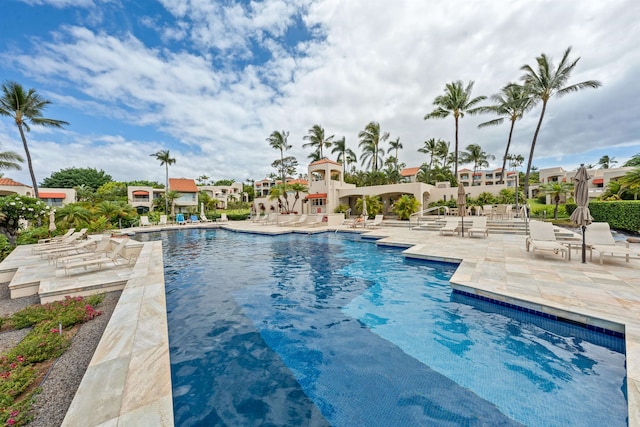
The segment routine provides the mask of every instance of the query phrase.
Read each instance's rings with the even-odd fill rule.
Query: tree
[[[542,185],[538,188],[545,194],[550,195],[555,204],[554,213],[554,219],[557,219],[558,210],[560,201],[562,196],[571,193],[573,190],[573,183],[557,182],[553,182],[546,184]]]
[[[298,166],[298,162],[296,158],[292,156],[288,156],[281,159],[276,160],[270,165],[274,168],[279,171],[281,171],[282,175],[283,183],[286,183],[286,177],[291,176],[295,174]]]
[[[66,227],[70,227],[79,228],[84,225],[87,224],[91,217],[91,212],[79,204],[75,203],[71,203],[61,208],[56,211],[56,219],[61,222]]]
[[[559,97],[588,88],[597,88],[601,86],[601,82],[594,80],[589,80],[567,86],[566,84],[570,77],[580,58],[572,62],[569,61],[569,56],[571,52],[571,46],[566,50],[557,68],[553,70],[553,64],[551,59],[544,54],[536,58],[537,70],[528,65],[521,66],[521,70],[526,72],[521,78],[536,102],[541,101],[542,107],[540,115],[531,145],[524,182],[524,192],[528,198],[529,180],[535,147],[549,99],[554,96]]]
[[[323,151],[323,147],[328,148],[332,145],[332,140],[334,137],[334,135],[325,138],[325,130],[320,125],[316,124],[308,130],[308,134],[302,138],[310,142],[303,144],[303,148],[314,148],[319,154],[319,159],[324,158]]]
[[[438,152],[438,142],[433,137],[428,140],[424,141],[424,146],[416,150],[421,153],[428,154],[429,158],[428,171],[432,170],[434,162]]]
[[[286,181],[286,175],[284,157],[284,151],[285,151],[293,147],[287,143],[289,132],[284,130],[282,131],[273,131],[272,133],[266,140],[272,148],[279,150],[281,155],[279,166],[283,184]],[[275,162],[271,166],[278,167],[274,166]]]
[[[374,172],[378,171],[379,167],[382,163],[382,158],[384,154],[384,150],[380,147],[380,143],[386,141],[389,137],[389,132],[380,133],[380,124],[376,122],[369,122],[363,131],[359,132],[358,136],[360,139],[359,147],[363,150],[363,154],[361,156],[361,163],[364,167],[365,161],[369,169]]]
[[[437,96],[432,103],[438,108],[424,116],[424,120],[433,119],[442,119],[452,115],[455,123],[455,140],[454,163],[455,167],[454,174],[457,178],[458,167],[459,135],[459,119],[464,117],[465,113],[472,115],[482,111],[482,107],[473,107],[486,98],[485,96],[471,97],[474,82],[470,81],[464,89],[462,81],[459,80],[445,85],[445,94]]]
[[[601,166],[602,169],[608,169],[614,164],[618,163],[615,159],[615,157],[610,157],[607,155],[603,155],[599,160],[597,164]]]
[[[357,162],[357,157],[355,153],[350,149],[346,147],[346,140],[344,136],[338,140],[333,143],[333,148],[331,152],[333,154],[338,153],[337,162],[343,163],[343,174],[347,175],[346,174],[347,169],[349,164]]]
[[[21,170],[20,162],[21,164],[25,160],[18,154],[14,152],[10,151],[6,151],[4,152],[0,152],[0,170],[8,169],[13,170]]]
[[[619,180],[620,183],[627,188],[634,194],[634,198],[637,199],[637,197],[640,192],[640,167],[637,167],[633,170],[628,172],[622,177]]]
[[[169,214],[168,213],[169,198],[168,195],[169,190],[168,171],[168,166],[176,163],[176,159],[170,157],[170,150],[161,150],[149,156],[156,157],[156,160],[160,161],[161,166],[165,165],[166,172],[165,191],[165,213]]]
[[[213,185],[216,186],[231,186],[236,181],[233,179],[220,179],[222,180],[215,181]]]
[[[122,201],[112,201],[106,200],[101,202],[94,207],[94,212],[98,215],[107,218],[110,225],[115,226],[119,225],[119,219],[129,220],[136,217],[136,211],[132,206]]]
[[[640,166],[640,153],[633,155],[630,159],[623,164],[624,167]]]
[[[41,187],[60,188],[72,188],[84,185],[94,190],[94,191],[105,184],[112,181],[112,177],[101,170],[99,171],[94,168],[80,168],[72,167],[52,173],[50,177],[45,178],[40,185]]]
[[[104,184],[99,187],[95,192],[95,196],[98,201],[118,201],[127,202],[128,197],[127,194],[127,184],[124,182],[120,182],[112,181]]]
[[[0,115],[12,118],[15,122],[18,128],[22,141],[24,147],[34,192],[34,196],[38,198],[38,188],[32,161],[24,131],[30,132],[29,123],[47,127],[61,128],[69,123],[64,121],[46,118],[42,117],[43,111],[51,102],[43,98],[32,88],[25,93],[24,88],[16,82],[9,81],[2,84],[2,96],[0,99]]]
[[[495,159],[494,155],[486,153],[479,145],[475,144],[471,144],[466,147],[466,151],[461,153],[460,162],[464,164],[467,163],[473,163],[474,167],[473,171],[474,175],[480,167],[489,167],[489,160]]]
[[[300,193],[303,192],[307,192],[308,188],[302,184],[298,183],[295,183],[288,186],[290,190],[295,192],[294,197],[294,202],[292,207],[292,211],[295,211],[295,207],[300,197]]]
[[[210,178],[205,174],[202,175],[195,179],[198,183],[198,185],[205,186],[203,185],[208,185],[209,181]]]
[[[15,245],[18,230],[20,229],[22,223],[21,220],[29,220],[33,219],[40,220],[48,215],[50,208],[43,202],[35,198],[12,194],[4,197],[0,197],[0,233],[4,234],[12,245]]]
[[[95,199],[94,190],[90,187],[84,184],[74,187],[76,194],[76,202],[91,202]]]
[[[397,200],[395,202],[392,207],[393,212],[398,215],[398,219],[403,220],[408,220],[412,213],[417,212],[420,206],[420,202],[411,195],[404,194]]]
[[[398,159],[399,151],[399,150],[404,148],[401,142],[399,137],[398,136],[394,142],[393,140],[389,142],[390,147],[387,151],[387,155],[388,154],[395,150],[395,158]]]
[[[505,182],[506,172],[506,163],[508,158],[515,122],[523,117],[524,113],[530,110],[534,104],[533,99],[526,86],[520,85],[514,83],[510,83],[501,89],[501,93],[492,95],[490,99],[495,104],[492,106],[483,107],[483,112],[493,113],[502,117],[479,124],[479,128],[490,126],[500,125],[504,122],[504,118],[510,119],[510,129],[502,165],[502,177],[501,182]]]

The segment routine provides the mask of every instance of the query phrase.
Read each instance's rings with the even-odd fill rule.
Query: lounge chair
[[[159,220],[158,225],[167,225],[167,215],[160,215],[160,216]]]
[[[468,231],[468,237],[472,237],[476,234],[482,234],[485,239],[489,234],[487,226],[487,217],[482,216],[478,217],[471,217],[472,224]]]
[[[293,221],[287,225],[294,227],[305,225],[305,224],[307,221],[307,216],[306,214],[302,214],[297,220]]]
[[[125,260],[128,265],[134,257],[132,256],[127,258],[123,254],[124,249],[129,239],[125,238],[113,249],[105,256],[98,257],[91,259],[71,262],[64,264],[65,275],[70,275],[73,270],[82,267],[86,272],[88,267],[97,266],[97,269],[91,271],[96,271],[101,269],[108,264],[113,264],[114,266],[121,265],[118,260],[122,259]]]
[[[149,217],[147,216],[140,216],[140,226],[145,227],[153,225],[149,220]]]
[[[302,219],[303,223],[306,218],[306,214],[299,217],[293,215],[291,216],[282,215],[286,218],[285,220],[281,222],[276,223],[280,226],[290,226]]]
[[[190,218],[190,223],[199,223],[199,220],[197,215],[191,215]]]
[[[371,222],[366,224],[366,228],[378,228],[382,223],[383,219],[383,215],[376,215],[373,221]]]
[[[270,214],[266,215],[264,219],[260,221],[260,225],[277,224],[278,222],[278,214],[276,213],[268,213]]]
[[[459,221],[456,217],[455,219],[447,219],[445,225],[439,229],[441,235],[449,234],[460,233],[459,226]]]
[[[221,217],[216,221],[220,222],[227,222],[229,221],[226,213],[221,213]]]
[[[40,244],[50,243],[63,241],[65,239],[72,235],[75,230],[74,228],[69,228],[65,234],[63,235],[55,236],[50,238],[40,239],[39,239],[37,243]]]
[[[211,220],[207,218],[205,214],[200,214],[200,221],[205,222],[211,222]]]
[[[310,227],[314,227],[321,226],[325,223],[323,221],[325,216],[321,215],[314,215],[316,216],[311,216],[307,218],[306,224],[304,224],[305,226]]]
[[[49,250],[66,247],[70,247],[78,243],[77,241],[85,237],[86,233],[88,230],[86,227],[77,232],[73,232],[71,235],[60,241],[47,243],[37,244],[32,248],[32,252],[36,253],[44,251]]]
[[[179,213],[180,214],[176,214],[176,224],[181,225],[187,224],[186,223],[186,222],[183,214]]]
[[[95,247],[91,250],[74,254],[64,253],[52,254],[49,259],[50,263],[53,260],[56,266],[70,262],[95,258],[106,255],[110,242],[110,238],[107,236],[103,236],[102,239],[92,242],[95,243]]]
[[[259,223],[267,218],[268,216],[266,213],[263,215],[259,213],[252,219],[252,222],[257,223]]]
[[[535,221],[530,221],[529,227],[530,234],[525,241],[527,253],[531,248],[533,255],[537,251],[545,251],[552,252],[555,254],[561,254],[564,259],[568,261],[568,247],[558,242],[556,238],[553,224],[547,222]]]
[[[95,245],[95,241],[87,239],[72,244],[46,250],[40,251],[41,258],[48,258],[50,262],[51,260],[57,257],[77,253],[88,252],[91,246]]]
[[[585,242],[591,249],[591,255],[590,260],[592,260],[593,250],[599,252],[600,264],[603,264],[603,256],[618,257],[625,257],[626,262],[629,262],[630,257],[640,257],[640,251],[634,250],[629,248],[629,244],[627,241],[625,246],[618,245],[612,235],[609,224],[605,222],[595,222],[587,226],[585,234]]]

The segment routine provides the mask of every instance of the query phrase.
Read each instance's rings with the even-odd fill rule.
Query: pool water
[[[175,423],[179,426],[206,425],[260,426],[264,425],[299,426],[528,425],[532,426],[627,425],[627,414],[624,340],[573,325],[502,307],[452,292],[448,282],[456,267],[452,264],[406,260],[399,249],[381,248],[356,236],[335,234],[267,236],[216,230],[187,230],[178,232],[142,235],[141,239],[163,239]]]

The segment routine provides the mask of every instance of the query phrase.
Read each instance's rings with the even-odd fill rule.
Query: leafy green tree
[[[43,202],[35,198],[18,195],[9,195],[0,198],[0,232],[6,236],[11,245],[15,245],[17,234],[21,227],[21,220],[41,220],[46,217],[49,213],[50,208]]]
[[[137,215],[135,209],[127,203],[122,201],[116,201],[106,200],[97,204],[94,208],[94,213],[100,217],[105,217],[112,226],[118,226],[121,220],[123,220],[127,226]]]
[[[502,165],[502,177],[501,182],[505,182],[506,172],[506,163],[508,158],[515,122],[523,117],[524,113],[532,109],[534,104],[533,99],[526,86],[510,83],[501,89],[501,93],[492,95],[490,99],[495,105],[484,107],[482,111],[495,114],[502,117],[479,124],[479,128],[499,125],[503,123],[505,118],[508,118],[510,122],[510,129]]]
[[[169,199],[168,194],[169,190],[169,186],[168,169],[169,165],[175,164],[176,160],[175,158],[171,158],[170,154],[170,150],[161,150],[149,156],[156,157],[156,160],[160,161],[160,166],[164,165],[166,173],[165,188],[165,213],[168,213],[168,209]]]
[[[325,131],[323,127],[315,123],[308,131],[308,135],[304,136],[303,139],[310,142],[303,144],[302,148],[312,148],[319,153],[319,159],[324,158],[323,151],[323,147],[327,148],[331,147],[334,135],[329,136],[325,138]]]
[[[623,164],[624,167],[640,166],[640,153],[633,155],[630,159]]]
[[[441,154],[442,147],[441,143],[445,142],[441,140],[436,140],[435,138],[431,138],[423,142],[423,146],[416,151],[429,155],[428,171],[432,170],[435,162],[436,165]],[[447,151],[448,153],[448,146]]]
[[[298,166],[298,162],[296,158],[292,156],[288,156],[281,159],[276,160],[270,165],[275,169],[282,173],[281,177],[284,178],[282,182],[286,182],[286,177],[289,176],[295,175]]]
[[[474,167],[473,171],[474,175],[480,167],[489,167],[489,160],[495,159],[494,155],[486,153],[479,145],[475,144],[471,144],[466,147],[466,151],[462,152],[460,158],[460,163],[464,164],[469,163],[473,163]]]
[[[280,151],[280,161],[275,167],[273,163],[272,166],[279,169],[282,182],[286,182],[287,171],[285,169],[284,152],[289,149],[293,146],[287,143],[289,132],[284,130],[282,131],[273,131],[271,135],[267,139],[267,141],[271,147]]]
[[[222,180],[215,181],[214,186],[231,186],[235,181],[236,180],[230,179],[220,179]]]
[[[84,184],[74,187],[74,189],[76,192],[76,201],[81,202],[94,202],[95,198],[94,190],[90,187]]]
[[[346,175],[348,168],[349,164],[357,162],[357,157],[355,153],[351,149],[347,148],[346,144],[346,140],[344,136],[338,140],[333,143],[333,148],[331,152],[333,154],[338,153],[337,162],[343,163],[343,174]]]
[[[210,178],[206,175],[202,175],[195,179],[198,183],[198,185],[205,186],[203,185],[208,185],[209,181]]]
[[[392,207],[393,212],[397,215],[400,220],[408,220],[411,214],[417,212],[420,206],[420,202],[411,195],[405,195],[407,194],[401,196],[398,200],[396,200]]]
[[[438,108],[423,117],[425,120],[432,119],[442,119],[451,115],[454,118],[455,126],[454,176],[457,176],[458,168],[458,163],[459,141],[458,135],[459,125],[459,119],[464,117],[465,114],[473,115],[482,112],[482,107],[474,107],[480,102],[487,98],[485,96],[471,97],[474,82],[470,81],[466,87],[463,87],[463,82],[459,80],[445,85],[445,94],[437,96],[432,103]]]
[[[567,94],[588,88],[597,88],[601,86],[601,82],[594,80],[589,80],[567,86],[566,84],[570,77],[580,58],[572,62],[568,59],[571,52],[571,46],[566,50],[557,68],[554,69],[552,60],[543,53],[536,59],[537,67],[532,67],[528,65],[521,66],[521,70],[526,72],[521,78],[536,102],[541,101],[542,107],[540,115],[532,141],[524,182],[524,193],[528,196],[530,176],[535,147],[549,99],[554,96],[561,97]]]
[[[376,122],[369,122],[363,131],[359,132],[358,136],[360,140],[359,146],[363,152],[361,156],[361,164],[364,165],[373,172],[377,172],[381,165],[383,164],[382,159],[385,151],[379,146],[389,138],[389,132],[380,133],[380,124]]]
[[[128,186],[144,186],[151,187],[155,189],[157,189],[164,188],[164,184],[161,184],[155,181],[141,180],[133,180],[135,181],[130,181],[126,182],[127,187]]]
[[[406,167],[406,164],[398,162],[397,158],[393,156],[389,156],[385,161],[386,170],[382,170],[386,176],[386,184],[392,184],[399,183],[403,178],[401,175],[400,171]]]
[[[2,84],[2,95],[0,98],[0,115],[9,117],[13,119],[18,128],[24,148],[31,177],[35,197],[38,198],[38,187],[29,150],[24,131],[30,132],[29,123],[47,127],[61,128],[69,123],[64,121],[46,118],[42,117],[43,111],[51,102],[43,98],[32,88],[25,92],[24,88],[16,82],[9,81]]]
[[[79,228],[88,223],[92,215],[90,211],[79,204],[75,203],[70,203],[61,208],[56,210],[56,221],[59,221],[65,228],[72,227]]]
[[[282,183],[271,188],[268,198],[270,200],[277,200],[280,208],[283,209],[287,213],[291,212],[288,201],[286,186],[286,184]]]
[[[573,191],[573,183],[557,182],[553,182],[547,184],[541,185],[539,188],[541,192],[545,194],[550,195],[555,205],[554,210],[554,219],[557,219],[559,204],[562,196],[569,194]]]
[[[624,186],[629,189],[632,194],[634,195],[634,199],[638,200],[637,199],[640,192],[640,166],[633,170],[628,172],[618,180]]]
[[[294,210],[295,212],[295,207],[297,203],[300,198],[300,193],[308,192],[308,187],[300,183],[295,183],[287,186],[288,190],[293,191],[294,193],[294,202],[291,208],[293,212]]]
[[[98,201],[118,201],[127,202],[127,184],[124,182],[120,182],[112,181],[104,184],[99,187],[96,191],[95,196]]]
[[[112,177],[101,170],[99,171],[94,168],[82,168],[72,167],[52,173],[50,177],[45,178],[41,183],[41,187],[58,188],[72,188],[84,185],[94,190],[94,191],[104,184],[112,181]]]
[[[615,160],[615,157],[610,157],[607,155],[603,155],[599,160],[597,164],[603,169],[608,169],[612,166],[611,165],[619,163]]]

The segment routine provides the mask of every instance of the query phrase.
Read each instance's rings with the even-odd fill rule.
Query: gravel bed
[[[68,408],[73,398],[118,301],[121,291],[115,291],[106,294],[105,299],[97,308],[103,314],[81,325],[69,348],[59,359],[55,361],[41,386],[41,393],[36,395],[32,407],[34,418],[28,425],[34,427],[56,427],[61,425]],[[4,317],[29,305],[38,304],[39,300],[38,296],[9,300],[7,284],[0,284],[0,311]],[[19,342],[18,335],[12,332],[0,334],[0,346]],[[13,331],[25,334],[29,331]]]

